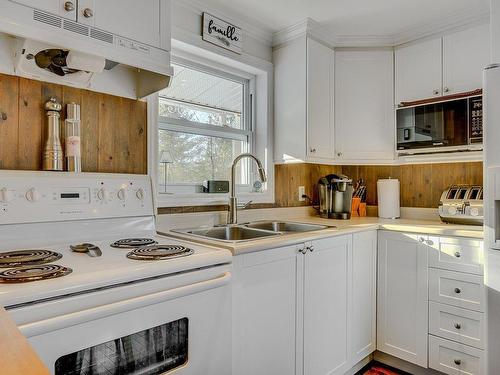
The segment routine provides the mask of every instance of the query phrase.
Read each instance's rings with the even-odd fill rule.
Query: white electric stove
[[[150,179],[146,176],[101,174],[84,174],[0,171],[0,304],[5,307],[53,374],[88,374],[158,374],[230,374],[231,332],[231,255],[228,251],[184,242],[156,234],[153,197]]]

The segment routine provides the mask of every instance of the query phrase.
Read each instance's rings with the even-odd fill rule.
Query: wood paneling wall
[[[481,162],[463,162],[461,163],[418,164],[397,166],[334,166],[310,164],[275,165],[276,195],[276,205],[282,207],[308,205],[310,203],[298,201],[298,186],[305,186],[306,194],[313,196],[316,184],[319,178],[330,173],[342,173],[356,180],[360,178],[364,179],[367,186],[367,204],[372,205],[377,205],[376,183],[379,178],[399,178],[401,187],[401,207],[413,207],[436,208],[443,190],[448,186],[454,184],[483,184],[483,168]]]
[[[145,102],[59,85],[7,75],[0,74],[0,169],[41,170],[41,156],[44,143],[47,120],[44,105],[47,100],[54,96],[64,106],[71,101],[81,105],[81,123],[82,171],[87,172],[98,172],[147,174],[147,106]],[[61,130],[64,131],[64,123],[65,113],[63,108],[61,115]]]

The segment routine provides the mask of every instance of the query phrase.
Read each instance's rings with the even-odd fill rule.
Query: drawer
[[[428,243],[429,255],[429,266],[437,268],[452,270],[482,275],[484,272],[483,241],[470,239],[447,237],[429,237]]]
[[[429,304],[429,333],[444,338],[481,349],[484,349],[484,314],[479,312],[468,310],[431,301]]]
[[[444,339],[429,335],[429,367],[447,374],[456,375],[485,375],[484,362],[484,351],[476,348],[471,347]]]
[[[429,277],[429,300],[481,312],[484,312],[485,291],[482,276],[463,273],[452,271],[430,268],[428,273]]]

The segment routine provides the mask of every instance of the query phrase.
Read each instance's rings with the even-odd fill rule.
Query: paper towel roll
[[[400,184],[398,179],[388,179],[379,179],[377,182],[378,210],[378,216],[381,218],[400,218]]]

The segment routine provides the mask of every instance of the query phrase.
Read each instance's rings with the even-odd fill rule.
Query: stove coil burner
[[[67,275],[71,273],[73,269],[53,264],[43,264],[45,265],[33,266],[29,266],[10,269],[0,272],[0,283],[20,283],[29,282],[47,279],[55,278]]]
[[[133,250],[127,254],[127,258],[135,260],[158,260],[169,259],[187,256],[193,254],[195,250],[178,245],[154,245],[152,246],[146,246],[138,248]]]
[[[154,245],[158,243],[154,240],[149,238],[129,238],[127,239],[121,239],[111,244],[110,246],[116,248],[125,248],[130,249],[137,248],[145,246]]]
[[[20,250],[0,253],[0,268],[4,268],[17,267],[31,265],[37,265],[52,262],[62,258],[62,254],[55,252],[47,250],[29,249],[31,250]]]

